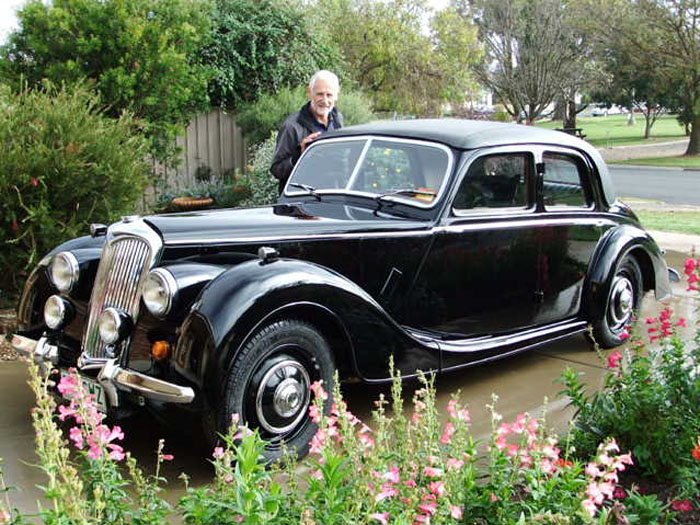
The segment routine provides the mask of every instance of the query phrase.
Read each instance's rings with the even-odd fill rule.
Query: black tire
[[[639,310],[643,294],[643,287],[642,272],[634,257],[626,256],[618,263],[606,301],[603,317],[593,325],[593,336],[598,344],[604,348],[610,348],[618,346],[623,343],[624,339],[623,335],[632,321],[634,312]]]
[[[258,330],[248,341],[236,356],[228,374],[224,398],[219,414],[219,428],[222,433],[226,432],[231,420],[231,414],[235,413],[252,429],[258,429],[262,438],[269,442],[264,454],[268,461],[279,460],[283,454],[282,441],[288,449],[295,449],[299,459],[308,453],[310,442],[317,429],[309,416],[309,406],[314,400],[309,386],[318,380],[323,380],[324,387],[329,394],[328,408],[330,404],[335,367],[331,349],[327,341],[311,324],[297,320],[287,319],[274,322]]]

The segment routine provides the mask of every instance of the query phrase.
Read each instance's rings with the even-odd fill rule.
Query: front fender
[[[283,259],[268,263],[257,260],[242,263],[224,272],[205,287],[192,307],[190,317],[198,319],[196,326],[206,325],[211,343],[207,345],[212,355],[195,359],[204,365],[196,373],[198,382],[206,391],[212,403],[221,395],[227,372],[237,352],[260,326],[278,318],[302,316],[313,323],[323,317],[337,328],[338,336],[346,339],[348,355],[339,357],[348,359],[349,363],[340,363],[336,354],[336,364],[341,368],[351,369],[352,374],[369,381],[381,381],[390,378],[388,368],[389,356],[393,354],[397,363],[405,363],[404,370],[408,375],[419,367],[424,370],[439,369],[439,352],[436,345],[418,341],[397,324],[367,292],[341,275],[324,267],[304,261]],[[412,369],[408,362],[408,356],[414,359]],[[416,366],[418,353],[423,360]]]
[[[629,254],[635,257],[642,270],[644,282],[644,290],[654,289],[656,300],[663,300],[671,296],[671,290],[666,263],[662,252],[654,239],[644,230],[632,225],[624,225],[609,229],[604,236],[595,253],[588,275],[585,294],[588,319],[592,321],[601,319],[604,314],[606,301],[613,279],[616,266],[623,257]]]

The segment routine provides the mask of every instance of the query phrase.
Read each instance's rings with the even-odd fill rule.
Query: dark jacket
[[[279,128],[275,153],[270,171],[280,182],[280,192],[284,186],[301,154],[301,139],[319,130],[316,120],[310,109],[310,103],[307,103],[297,112],[290,115]],[[333,121],[334,129],[340,129],[343,125],[343,115],[334,107],[330,116]]]

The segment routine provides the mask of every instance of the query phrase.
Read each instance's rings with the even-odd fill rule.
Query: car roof
[[[587,142],[564,132],[526,125],[478,120],[452,119],[423,119],[378,121],[362,125],[350,126],[324,134],[320,139],[369,135],[417,139],[438,142],[458,149],[469,150],[502,145],[535,144],[566,146],[585,152],[595,163],[601,178],[605,200],[610,204],[615,200],[615,191],[609,176],[606,165],[597,149]]]
[[[365,135],[378,135],[435,141],[460,149],[473,149],[497,145],[532,143],[559,144],[572,146],[582,149],[588,144],[568,134],[538,127],[517,124],[477,120],[455,119],[416,119],[404,120],[379,121],[361,125],[346,127],[323,136],[331,137]]]

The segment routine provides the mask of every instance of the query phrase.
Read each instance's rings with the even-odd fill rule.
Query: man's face
[[[337,99],[338,93],[334,85],[329,82],[326,79],[320,78],[315,81],[313,91],[309,90],[309,98],[311,102],[311,112],[320,120],[325,121],[333,108]]]

